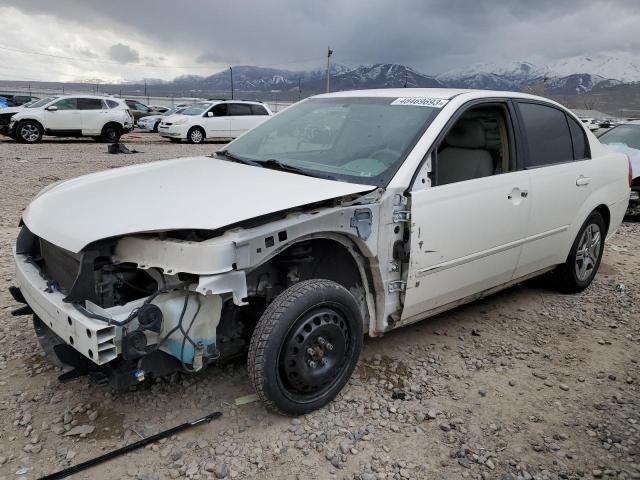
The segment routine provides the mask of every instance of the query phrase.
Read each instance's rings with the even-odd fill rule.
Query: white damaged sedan
[[[248,353],[249,377],[259,396],[271,409],[288,414],[301,414],[325,406],[345,386],[358,360],[364,335],[377,336],[545,273],[553,284],[565,292],[578,292],[588,287],[598,270],[605,243],[621,223],[629,197],[629,163],[626,155],[605,149],[571,112],[553,101],[520,93],[434,89],[400,89],[345,92],[312,97],[283,111],[210,156],[165,161],[111,170],[53,184],[41,192],[26,209],[15,249],[16,283],[11,294],[26,305],[17,313],[31,314],[41,344],[53,361],[76,368],[71,374],[88,372],[106,377],[116,386],[126,386],[179,369],[195,373],[218,361]]]

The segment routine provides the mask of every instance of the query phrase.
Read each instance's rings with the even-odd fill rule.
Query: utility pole
[[[332,53],[333,55],[333,50],[328,45],[327,56],[327,67],[326,88],[326,92],[329,93],[330,89],[330,60]]]
[[[403,88],[407,88],[408,80],[408,72],[405,68],[405,79]]]
[[[234,97],[234,89],[233,76],[233,72],[232,67],[229,67],[230,73],[231,92],[231,98],[233,101]]]
[[[32,92],[31,88],[31,84],[29,82],[29,96],[31,96]]]
[[[301,77],[299,77],[298,80],[298,101],[300,101],[301,97]]]
[[[145,77],[144,82],[144,96],[147,97],[147,80]]]

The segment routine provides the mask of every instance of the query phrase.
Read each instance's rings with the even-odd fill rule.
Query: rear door
[[[531,203],[531,215],[528,223],[525,241],[515,277],[520,277],[559,263],[564,263],[573,240],[570,227],[593,188],[594,164],[590,158],[589,145],[584,129],[575,119],[560,108],[542,102],[518,101],[517,106],[519,123],[524,142],[523,168],[529,173],[531,187],[529,199]]]
[[[228,103],[220,103],[213,106],[203,115],[202,122],[205,129],[206,137],[209,138],[228,138],[231,136],[230,131],[230,118],[228,114]]]
[[[248,130],[252,128],[259,123],[260,116],[253,116],[250,104],[244,103],[229,103],[229,113],[231,137],[236,137]]]
[[[96,98],[78,98],[78,107],[81,113],[82,123],[82,130],[84,135],[99,135],[105,123],[106,123],[108,110],[102,99]]]
[[[80,110],[78,108],[77,98],[64,98],[48,106],[43,113],[45,128],[53,133],[60,133],[81,134],[82,130],[82,119]],[[51,111],[51,107],[57,107]]]

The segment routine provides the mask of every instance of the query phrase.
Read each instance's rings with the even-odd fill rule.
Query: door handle
[[[576,186],[585,186],[590,184],[591,179],[587,177],[585,177],[581,175],[581,176],[576,179]]]

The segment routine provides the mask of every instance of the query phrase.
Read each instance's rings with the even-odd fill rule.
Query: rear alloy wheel
[[[205,136],[204,131],[198,127],[194,127],[189,131],[187,136],[190,143],[195,144],[199,144],[204,142]]]
[[[307,280],[290,287],[275,299],[264,312],[253,334],[249,350],[249,375],[256,391],[268,408],[288,415],[300,415],[318,409],[332,400],[341,390],[349,379],[356,365],[362,345],[363,335],[362,316],[356,300],[345,288],[334,282],[326,280]]]
[[[566,262],[557,268],[557,285],[560,290],[569,293],[577,293],[587,288],[593,280],[598,270],[602,257],[606,232],[606,227],[602,215],[596,211],[591,213],[580,229],[572,247]]]
[[[118,142],[121,136],[121,129],[116,125],[108,124],[103,127],[101,137],[102,140],[109,143],[113,143]]]
[[[18,124],[15,131],[16,133],[16,137],[20,142],[25,143],[35,143],[39,142],[42,138],[43,133],[42,128],[37,122],[30,120],[24,120]]]

